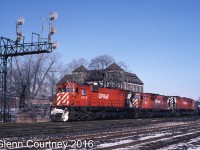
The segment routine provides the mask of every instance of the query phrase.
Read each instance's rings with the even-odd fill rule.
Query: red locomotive
[[[185,115],[190,115],[195,114],[195,101],[191,99],[187,98],[183,98],[176,96],[166,96],[157,94],[132,92],[127,90],[117,89],[110,88],[98,87],[98,85],[91,85],[71,83],[63,83],[58,86],[56,99],[52,102],[51,111],[51,117],[53,121],[83,120],[105,119],[118,118],[135,118],[142,117],[165,116],[175,116],[184,114]]]

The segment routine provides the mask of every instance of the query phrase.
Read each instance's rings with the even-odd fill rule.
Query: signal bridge
[[[51,41],[51,36],[55,34],[57,30],[56,29],[55,27],[52,27],[52,21],[56,20],[58,16],[59,15],[55,12],[50,13],[49,24],[49,32],[48,37],[46,41],[42,41],[39,34],[33,33],[32,34],[32,42],[28,43],[24,42],[25,37],[20,30],[20,27],[24,24],[25,20],[21,17],[17,20],[16,25],[16,33],[17,37],[16,41],[14,41],[8,38],[0,36],[0,108],[0,121],[5,122],[9,122],[11,119],[11,110],[10,106],[12,97],[12,92],[11,88],[12,84],[12,77],[11,79],[12,71],[12,57],[27,55],[37,54],[46,53],[50,53],[59,46],[57,41],[53,43]],[[33,35],[37,35],[38,36],[38,40],[37,42],[33,42]]]

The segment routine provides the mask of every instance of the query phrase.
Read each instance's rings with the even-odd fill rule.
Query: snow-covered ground
[[[158,150],[173,150],[178,149],[193,150],[200,150],[200,137],[197,138],[193,139],[192,139],[188,142],[184,142],[176,144],[170,145],[169,147],[165,147],[161,149]]]
[[[153,138],[160,137],[167,135],[168,135],[172,134],[168,132],[164,133],[160,133],[145,135],[140,135],[142,136],[137,138],[139,139],[134,140],[130,138],[132,137],[126,137],[126,139],[119,139],[113,140],[113,141],[109,143],[110,142],[100,144],[95,148],[107,148],[113,146],[124,144],[130,143],[132,142],[145,140]],[[193,139],[186,143],[181,143],[170,145],[170,146],[159,149],[160,150],[175,150],[179,149],[184,150],[200,150],[200,137]],[[145,143],[134,145],[135,146],[131,146],[124,148],[118,148],[115,150],[135,150],[140,149],[141,146],[142,148],[144,144],[148,144],[144,142]],[[166,138],[162,139],[161,137],[161,140],[165,140],[170,140],[172,138],[170,137],[171,138]],[[159,140],[154,140],[156,141],[151,141],[154,142],[161,141]],[[186,135],[190,134],[189,132],[188,134],[184,134]],[[180,137],[178,136],[173,136],[176,137]]]

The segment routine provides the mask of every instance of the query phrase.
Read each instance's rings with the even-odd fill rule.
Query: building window
[[[138,86],[138,92],[142,92],[142,90],[141,86]]]

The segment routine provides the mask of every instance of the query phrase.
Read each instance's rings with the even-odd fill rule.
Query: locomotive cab
[[[51,111],[51,119],[55,121],[67,121],[69,117],[69,112],[66,106],[69,106],[74,104],[71,101],[76,94],[78,93],[78,89],[75,83],[65,83],[67,84],[63,84],[59,86],[58,85],[56,98],[53,102],[52,108]]]

